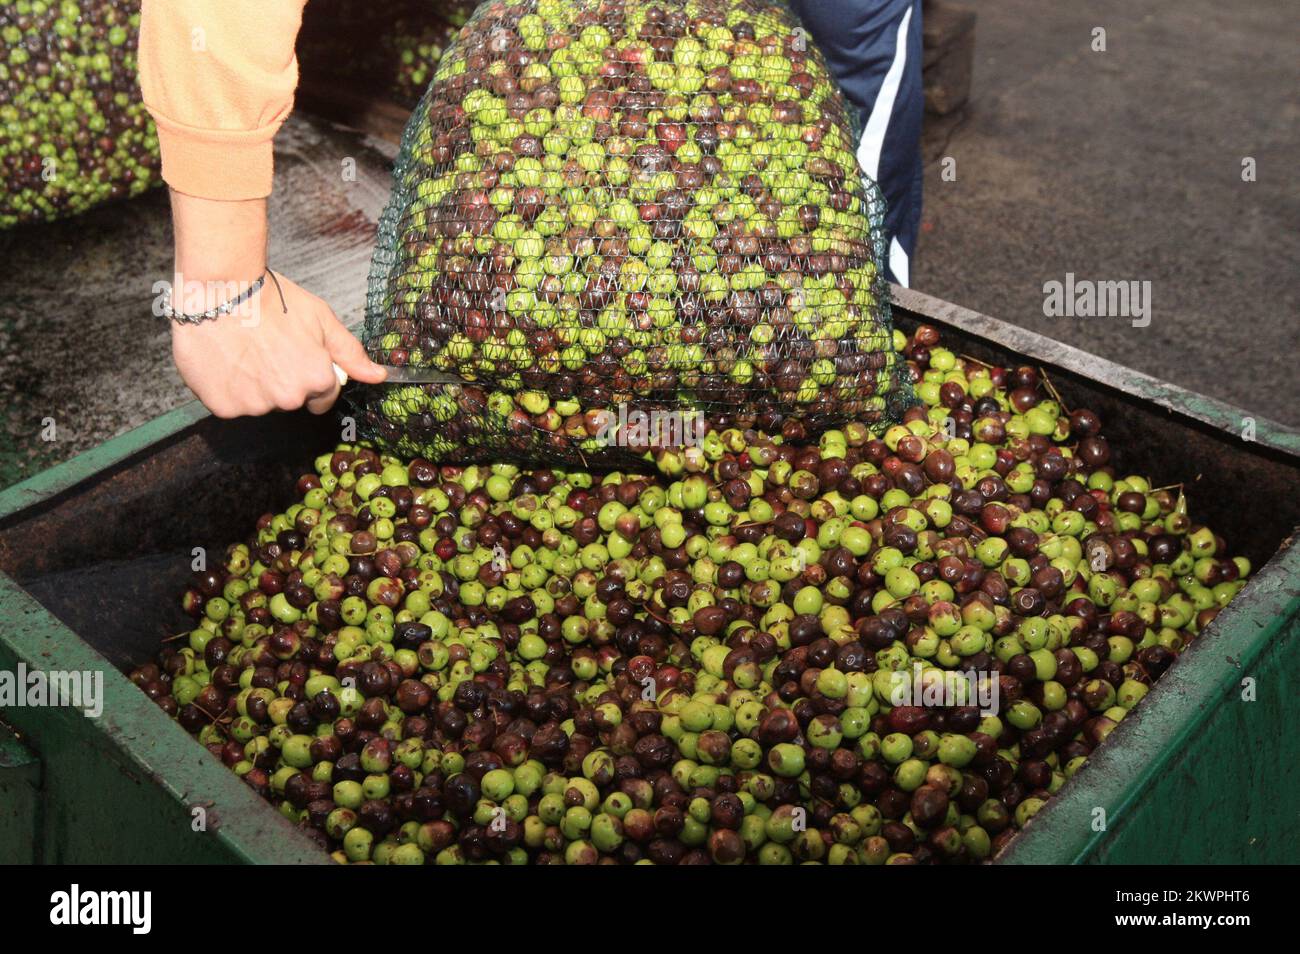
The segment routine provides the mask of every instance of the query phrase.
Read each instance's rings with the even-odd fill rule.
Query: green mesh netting
[[[76,214],[108,200],[138,194],[161,181],[156,133],[140,98],[135,66],[140,0],[56,0],[22,5],[4,0],[0,10],[0,228]]]
[[[480,6],[446,52],[406,129],[372,264],[365,331],[367,350],[381,364],[436,372],[457,383],[391,384],[352,392],[368,434],[399,454],[453,462],[479,460],[622,465],[697,429],[680,412],[702,414],[715,425],[812,432],[851,419],[884,426],[912,401],[904,363],[894,350],[883,262],[880,192],[860,175],[847,108],[816,48],[785,7],[755,0],[699,0],[677,5],[633,0],[495,0]]]

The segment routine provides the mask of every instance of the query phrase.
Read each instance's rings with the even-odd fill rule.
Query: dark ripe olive
[[[777,516],[773,524],[773,530],[780,538],[792,542],[797,542],[805,537],[806,533],[805,519],[797,514],[790,511],[786,511]]]
[[[1101,421],[1095,413],[1087,409],[1079,409],[1070,414],[1070,425],[1072,434],[1078,438],[1089,438],[1098,434],[1101,427]]]
[[[443,788],[443,800],[448,809],[463,819],[471,815],[481,796],[481,791],[478,781],[467,773],[462,772],[445,781]]]
[[[734,794],[722,794],[714,798],[710,807],[710,818],[713,825],[717,828],[731,830],[738,830],[745,814],[744,804],[739,797]],[[743,848],[739,857],[743,857],[744,853]]]
[[[220,688],[211,684],[201,689],[193,701],[194,705],[213,719],[220,717],[227,707],[227,694]]]
[[[738,563],[734,561],[727,561],[719,566],[717,573],[717,584],[724,589],[733,589],[741,586],[745,579],[744,568]]]
[[[791,742],[799,733],[800,729],[799,722],[791,710],[778,708],[771,710],[763,716],[758,725],[758,739],[765,746]]]
[[[522,623],[536,616],[536,607],[531,597],[524,595],[507,601],[500,611],[501,618],[510,623]]]
[[[1003,536],[1008,528],[1011,518],[1010,512],[1003,506],[991,503],[983,507],[979,514],[980,524],[988,533],[997,536]]]
[[[1091,471],[1104,467],[1109,463],[1111,456],[1109,445],[1105,438],[1097,436],[1086,438],[1080,441],[1077,451],[1077,456],[1087,470]]]
[[[1047,713],[1043,720],[1042,729],[1051,749],[1067,739],[1071,728],[1069,716],[1062,711],[1056,711]]]
[[[697,633],[706,636],[714,636],[727,625],[727,614],[720,606],[704,606],[693,615],[693,622]]]
[[[1000,501],[1005,499],[1008,493],[1005,482],[996,476],[990,475],[983,478],[977,483],[976,488],[981,498],[985,501]]]
[[[922,828],[931,828],[941,823],[947,815],[949,799],[945,791],[933,785],[925,784],[916,789],[911,796],[910,809],[913,821]]]
[[[931,711],[921,706],[896,706],[889,712],[888,719],[892,731],[912,735],[925,730],[929,727],[931,720]]]
[[[989,788],[988,782],[982,777],[976,774],[968,773],[963,775],[961,785],[957,797],[958,804],[962,811],[972,815],[988,798]]]
[[[390,675],[386,667],[379,663],[369,661],[362,666],[357,686],[358,690],[366,697],[373,698],[384,696],[390,691]]]
[[[1157,645],[1140,650],[1138,654],[1138,660],[1153,680],[1159,678],[1169,667],[1173,662],[1175,657],[1172,651],[1163,646]]]
[[[224,584],[223,576],[215,568],[194,573],[192,578],[194,587],[206,598],[211,598],[221,595]]]
[[[1035,469],[1037,475],[1045,480],[1053,483],[1060,480],[1070,472],[1070,461],[1065,459],[1059,454],[1044,454],[1037,462]]]
[[[387,801],[374,799],[363,802],[357,813],[357,824],[370,832],[377,837],[381,838],[394,828],[397,820],[392,808]]]
[[[961,491],[953,495],[950,502],[955,513],[964,516],[977,516],[985,505],[987,499],[977,490],[971,489]]]
[[[1038,535],[1033,531],[1024,527],[1014,527],[1007,532],[1006,537],[1009,549],[1014,557],[1027,558],[1037,552],[1038,544]]]
[[[402,649],[418,650],[421,645],[432,638],[432,629],[428,626],[415,621],[398,622],[394,627],[393,643],[395,648]]]
[[[685,847],[679,842],[673,839],[657,838],[649,843],[646,848],[646,857],[657,865],[674,866],[678,864],[686,853]]]
[[[971,763],[978,767],[987,767],[1003,761],[997,755],[998,744],[997,739],[985,733],[979,732],[973,732],[968,735],[976,744],[976,754]],[[992,786],[996,777],[996,771],[993,777],[986,776]]]
[[[1013,611],[1019,615],[1025,617],[1040,616],[1046,608],[1046,601],[1041,593],[1033,587],[1026,587],[1011,595],[1011,603]]]
[[[943,449],[932,450],[924,459],[924,470],[927,477],[934,483],[948,483],[952,478],[955,472],[955,464],[951,453]]]
[[[1029,387],[1018,387],[1008,393],[1008,400],[1016,411],[1022,414],[1038,404],[1040,400],[1040,396],[1036,389]]]
[[[1072,498],[1068,505],[1071,509],[1076,511],[1088,518],[1093,519],[1097,517],[1100,505],[1096,497],[1089,493],[1081,493]]]
[[[1067,603],[1062,610],[1065,614],[1075,616],[1083,620],[1085,624],[1085,629],[1092,629],[1097,624],[1098,614],[1096,605],[1093,601],[1081,598],[1077,598]]]
[[[383,549],[374,554],[372,564],[376,573],[394,579],[401,571],[403,567],[402,560],[399,554],[394,549]]]
[[[314,763],[325,762],[334,762],[343,754],[342,743],[337,736],[333,735],[318,736],[312,740],[310,747],[310,754]]]
[[[287,800],[296,807],[300,808],[305,807],[310,800],[307,789],[310,781],[308,776],[300,771],[287,779],[284,784],[284,793]]]
[[[212,718],[195,704],[191,703],[180,707],[176,717],[184,729],[192,734],[197,734],[203,727],[211,722]],[[171,701],[172,705],[176,705],[175,701],[171,696],[167,696],[158,701],[160,705],[166,701]]]
[[[1049,565],[1035,571],[1031,578],[1032,586],[1041,593],[1043,597],[1049,600],[1057,598],[1064,591],[1064,577],[1060,570]]]
[[[885,530],[882,538],[885,546],[894,547],[908,556],[915,551],[918,544],[918,535],[914,530],[902,524],[893,524]]]
[[[1030,789],[1038,789],[1045,788],[1050,782],[1052,774],[1051,766],[1045,761],[1033,759],[1023,759],[1020,763],[1017,771],[1019,780]]]
[[[354,752],[348,752],[336,760],[333,771],[333,781],[362,781],[367,773],[361,767],[359,754]]]
[[[433,691],[422,682],[412,679],[405,679],[398,685],[395,695],[395,702],[398,708],[405,713],[412,714],[425,710],[433,699]]]
[[[1148,543],[1150,557],[1153,562],[1165,564],[1171,563],[1181,552],[1183,548],[1181,539],[1171,534],[1160,534],[1150,539]]]
[[[1111,545],[1114,563],[1113,564],[1116,569],[1123,570],[1131,569],[1138,561],[1138,552],[1132,541],[1125,537],[1118,537],[1113,540]]]
[[[1116,502],[1116,506],[1120,510],[1131,513],[1140,514],[1144,511],[1146,504],[1146,498],[1144,494],[1133,491],[1129,491],[1119,495]]]
[[[835,657],[835,668],[842,672],[862,672],[867,671],[869,662],[874,662],[874,658],[870,656],[865,646],[861,643],[855,640],[840,647]]]
[[[888,821],[881,827],[881,834],[888,843],[891,851],[895,853],[909,852],[916,846],[916,839],[912,829],[899,821]]]
[[[1112,634],[1126,636],[1132,639],[1141,639],[1146,627],[1144,620],[1137,613],[1130,611],[1118,611],[1111,616],[1107,622],[1106,630]]]
[[[1108,659],[1102,659],[1091,675],[1109,682],[1113,687],[1117,688],[1122,684],[1124,677],[1123,669],[1120,665]],[[1172,660],[1173,655],[1171,651],[1164,650]],[[1163,649],[1165,647],[1149,647]]]
[[[959,706],[947,711],[947,731],[959,734],[967,734],[973,732],[978,725],[981,717],[979,709],[975,706]],[[978,670],[983,668],[972,664],[971,668]],[[970,657],[972,661],[975,657]]]
[[[316,721],[310,710],[310,708],[306,702],[298,701],[291,707],[286,717],[286,724],[296,732],[304,734],[309,733],[315,728]]]
[[[557,722],[550,722],[539,727],[530,742],[529,749],[530,756],[549,766],[554,766],[563,762],[570,746],[570,738]]]
[[[1082,676],[1082,667],[1074,653],[1067,649],[1060,649],[1055,652],[1057,668],[1054,679],[1066,688],[1073,686]]]

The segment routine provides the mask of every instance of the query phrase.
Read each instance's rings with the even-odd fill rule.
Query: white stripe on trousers
[[[905,251],[896,238],[891,238],[889,250],[889,266],[898,284],[904,287],[909,287],[909,260]]]
[[[909,6],[901,21],[897,32],[895,54],[883,82],[864,129],[857,153],[858,160],[863,171],[874,180],[879,181],[879,166],[884,140],[906,63],[908,29],[913,8]],[[890,268],[900,285],[908,286],[908,256],[896,239],[892,239],[888,251]]]

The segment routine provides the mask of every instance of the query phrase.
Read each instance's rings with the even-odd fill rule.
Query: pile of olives
[[[934,328],[922,327],[897,345],[922,403],[878,438],[860,421],[827,431],[815,442],[741,428],[710,429],[697,447],[646,451],[647,473],[436,465],[422,459],[402,461],[354,443],[318,457],[286,512],[262,516],[249,540],[229,547],[221,566],[196,575],[182,602],[196,622],[130,678],[230,768],[341,861],[387,863],[911,864],[981,862],[995,857],[1089,758],[1246,582],[1251,566],[1190,516],[1182,491],[1116,470],[1096,413],[1064,407],[1034,367],[989,367],[944,349]]]
[[[136,69],[136,47],[139,23],[139,0],[13,0],[0,5],[0,178],[0,228],[77,214],[106,201],[139,194],[161,181],[157,134],[140,98]]]

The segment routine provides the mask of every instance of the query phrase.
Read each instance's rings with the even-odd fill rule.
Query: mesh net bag
[[[480,5],[447,51],[406,130],[371,269],[364,343],[376,362],[438,376],[432,383],[386,384],[352,393],[368,435],[400,454],[450,462],[481,460],[623,466],[660,446],[690,444],[701,423],[807,434],[849,419],[884,426],[912,402],[904,364],[895,351],[882,270],[881,199],[859,173],[846,107],[815,48],[786,8],[752,0],[703,0],[674,4],[627,0],[496,0]]]
[[[0,2],[0,168],[3,178],[0,200],[0,228],[76,214],[106,201],[138,194],[161,182],[157,135],[141,100],[135,68],[140,0],[48,0],[44,4],[7,2]]]

